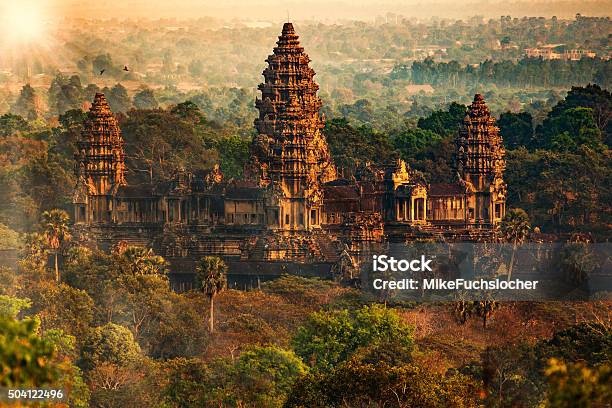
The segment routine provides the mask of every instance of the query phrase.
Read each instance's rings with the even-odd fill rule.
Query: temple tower
[[[503,179],[503,172],[505,168],[505,150],[499,132],[499,128],[495,126],[495,120],[491,115],[482,95],[476,94],[463,123],[456,139],[455,166],[458,178],[466,186],[466,223],[471,226],[482,227],[489,227],[501,221],[505,214],[506,185]]]
[[[75,156],[76,161],[75,172],[78,181],[73,201],[75,208],[75,223],[104,223],[112,220],[112,209],[113,197],[119,186],[126,184],[124,173],[125,169],[124,160],[123,139],[117,122],[111,111],[104,94],[97,92],[83,127],[78,145],[78,152]]]
[[[256,173],[256,178],[261,186],[274,190],[278,207],[267,214],[268,224],[283,230],[309,230],[320,226],[322,197],[321,184],[336,178],[336,171],[332,163],[327,143],[321,131],[324,126],[324,120],[319,114],[322,103],[317,94],[318,86],[313,79],[315,72],[309,66],[310,58],[305,54],[291,23],[285,23],[272,54],[267,59],[268,67],[263,70],[264,81],[258,88],[262,94],[261,99],[256,98],[256,107],[259,111],[259,117],[254,121],[258,134],[253,140],[252,153],[251,173]]]

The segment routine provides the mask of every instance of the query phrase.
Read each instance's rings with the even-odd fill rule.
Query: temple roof
[[[469,118],[484,118],[488,119],[490,116],[490,111],[486,104],[483,95],[476,93],[473,101],[469,108],[469,113],[465,120],[469,120]]]
[[[87,137],[92,135],[105,138],[102,142],[112,143],[115,148],[121,148],[123,144],[123,140],[121,134],[118,124],[103,93],[96,93],[88,114],[88,116],[84,123],[83,131],[83,135]]]
[[[285,22],[282,29],[282,35],[285,36],[289,35],[290,34],[295,34],[295,31],[292,23],[288,22]]]
[[[303,49],[300,45],[299,40],[299,36],[296,34],[292,23],[286,22],[288,23],[284,23],[283,28],[281,34],[278,38],[277,45],[274,49],[275,54],[291,52],[289,53],[302,53]]]
[[[110,107],[103,93],[95,93],[94,99],[90,108],[90,113],[105,115],[112,114]]]
[[[433,183],[435,184],[430,184],[429,188],[428,195],[433,197],[436,196],[453,196],[465,194],[465,189],[462,185],[454,183]]]
[[[355,185],[331,185],[327,184],[323,186],[324,196],[326,200],[342,200],[351,199],[358,200],[360,197],[360,193],[358,187]]]
[[[118,197],[127,199],[132,198],[150,198],[154,197],[154,192],[157,186],[147,183],[142,184],[121,185],[118,189],[116,195]]]
[[[239,200],[251,200],[262,199],[264,194],[264,190],[259,187],[234,187],[232,188],[228,188],[226,194],[226,198],[230,199]]]

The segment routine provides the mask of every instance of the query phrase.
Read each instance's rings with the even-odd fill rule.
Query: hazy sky
[[[246,0],[110,0],[102,1],[78,0],[0,0],[0,3],[44,4],[48,14],[59,16],[112,18],[153,18],[166,17],[189,18],[209,16],[226,19],[230,18],[273,20],[285,19],[288,11],[292,20],[300,20],[313,19],[325,21],[334,21],[346,19],[372,20],[376,16],[390,12],[399,13],[408,17],[464,17],[474,15],[483,15],[488,18],[508,14],[515,16],[532,15],[570,17],[579,12],[585,15],[609,16],[612,12],[612,0],[434,0],[312,0],[308,1]]]

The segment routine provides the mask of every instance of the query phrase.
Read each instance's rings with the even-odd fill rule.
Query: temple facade
[[[96,94],[78,144],[75,169],[78,180],[73,199],[75,231],[85,241],[106,249],[125,244],[151,247],[170,262],[174,288],[187,289],[193,276],[194,264],[204,255],[224,256],[230,267],[230,280],[243,283],[289,273],[331,277],[343,273],[384,248],[387,242],[431,236],[459,240],[484,240],[505,214],[506,185],[503,180],[505,151],[495,123],[481,95],[476,95],[456,136],[453,166],[454,184],[431,184],[400,160],[380,166],[365,164],[349,181],[338,176],[323,131],[325,118],[319,112],[322,105],[313,71],[291,23],[286,23],[263,72],[264,82],[258,86],[262,96],[254,103],[260,114],[255,121],[256,134],[251,145],[251,158],[240,180],[225,180],[218,166],[205,173],[178,172],[173,179],[157,184],[131,185],[125,180],[124,142],[118,125],[103,94]]]

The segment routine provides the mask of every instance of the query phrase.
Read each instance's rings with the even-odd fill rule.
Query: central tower
[[[285,23],[272,54],[267,59],[268,66],[263,71],[264,81],[258,88],[262,94],[255,102],[260,116],[254,121],[257,132],[251,147],[253,160],[250,172],[255,175],[260,185],[274,191],[279,211],[276,225],[285,230],[309,230],[320,226],[322,198],[321,184],[336,178],[336,170],[332,163],[328,146],[322,132],[324,120],[319,113],[322,103],[317,94],[318,86],[314,81],[315,72],[309,65],[310,59],[301,46],[291,23]]]
[[[499,129],[495,124],[495,120],[491,115],[482,95],[476,94],[462,125],[455,141],[456,146],[455,159],[455,169],[460,180],[465,185],[467,192],[467,207],[466,222],[470,225],[478,227],[489,227],[500,222],[504,218],[507,190],[506,184],[503,179],[503,173],[505,169],[505,151]]]

